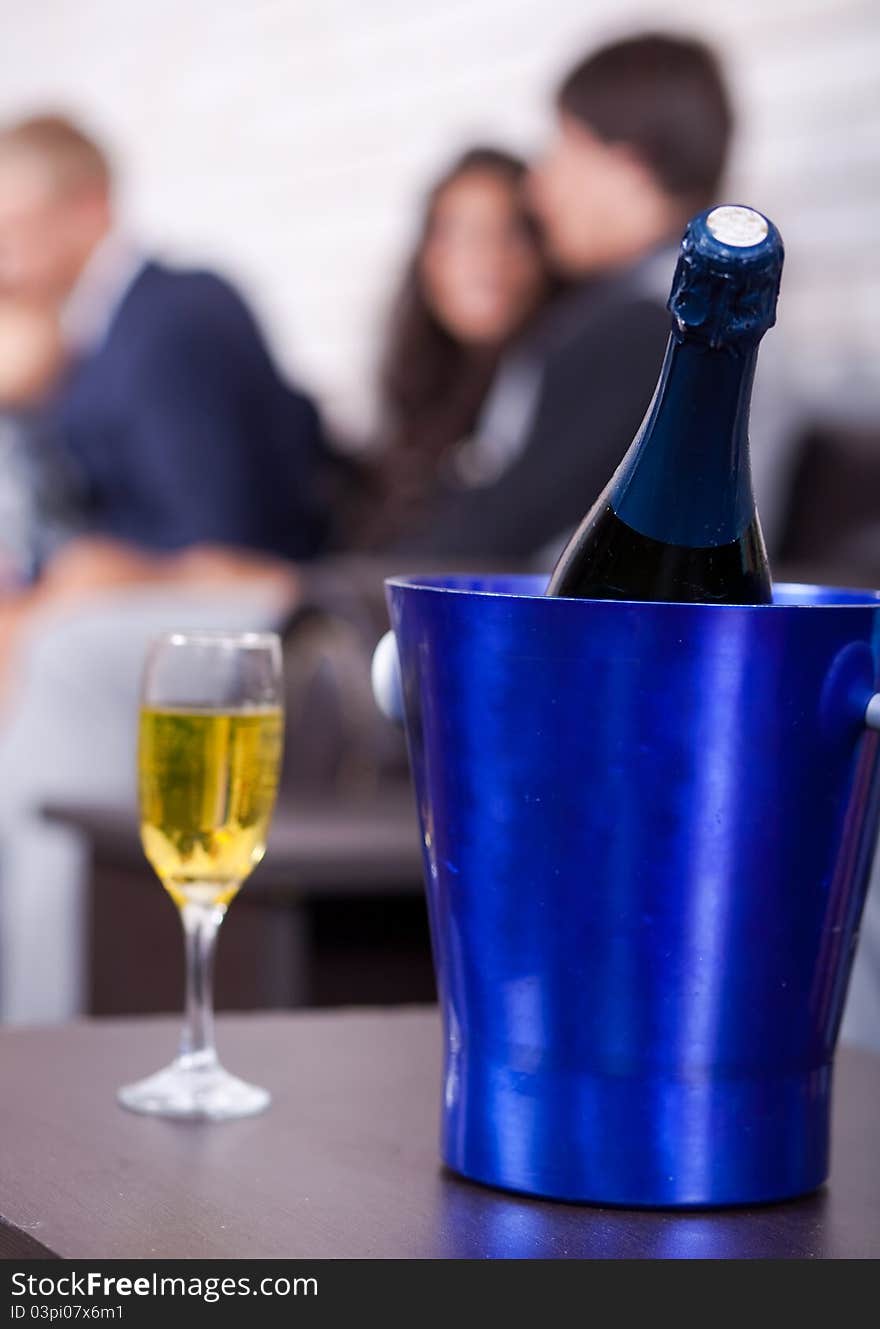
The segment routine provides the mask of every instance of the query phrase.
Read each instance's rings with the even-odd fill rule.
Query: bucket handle
[[[390,630],[383,635],[378,643],[372,656],[371,677],[373,696],[380,712],[393,723],[402,726],[404,722],[403,694],[399,656],[394,632]],[[880,693],[876,699],[880,705]]]
[[[385,633],[376,646],[372,659],[371,676],[373,695],[380,712],[389,720],[402,726],[404,722],[404,707],[399,656],[394,632],[390,630]],[[880,691],[869,698],[864,715],[864,723],[870,729],[880,732]]]

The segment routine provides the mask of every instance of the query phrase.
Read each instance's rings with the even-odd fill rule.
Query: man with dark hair
[[[728,96],[714,53],[697,40],[648,33],[608,45],[578,63],[559,85],[555,135],[531,174],[530,195],[555,263],[574,285],[534,334],[509,357],[499,375],[475,436],[462,446],[458,481],[406,546],[465,556],[529,558],[558,544],[588,509],[616,467],[641,422],[657,378],[670,323],[665,304],[674,269],[675,249],[689,216],[717,200],[733,121]]]
[[[214,273],[174,271],[146,258],[116,227],[111,166],[101,148],[79,127],[61,116],[45,115],[0,128],[0,295],[57,310],[69,369],[53,401],[53,423],[86,482],[86,530],[155,554],[211,542],[297,558],[314,554],[321,534],[314,479],[321,457],[319,422],[312,402],[280,379],[251,313],[237,293]]]
[[[576,140],[583,136],[610,147],[619,146],[649,168],[669,198],[677,201],[685,218],[715,201],[724,169],[733,123],[731,104],[718,61],[708,48],[696,40],[648,34],[606,46],[583,60],[564,78],[557,95],[561,138],[572,132]]]

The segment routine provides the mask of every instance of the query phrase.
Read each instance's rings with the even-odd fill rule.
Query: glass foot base
[[[117,1095],[119,1103],[129,1111],[180,1119],[221,1121],[247,1117],[265,1110],[270,1102],[270,1095],[266,1090],[247,1083],[232,1075],[216,1062],[206,1065],[192,1065],[183,1057],[153,1075],[119,1090]]]

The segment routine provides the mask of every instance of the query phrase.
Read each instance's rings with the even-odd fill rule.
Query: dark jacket
[[[402,553],[437,552],[467,558],[530,559],[573,529],[607,483],[640,426],[656,384],[669,331],[669,315],[647,282],[640,281],[637,269],[626,275],[589,284],[567,294],[520,349],[510,369],[512,379],[534,377],[535,390],[520,394],[526,403],[523,434],[506,468],[491,482],[467,487],[452,482],[399,547]],[[497,388],[503,391],[505,370],[503,366]],[[491,410],[485,417],[490,428]]]
[[[170,271],[151,262],[142,269],[122,301],[100,346],[68,374],[55,403],[60,436],[83,477],[90,530],[156,550],[175,550],[198,542],[221,542],[296,558],[307,557],[318,549],[324,524],[318,488],[323,449],[317,412],[309,398],[285,384],[276,371],[254,319],[240,297],[228,284],[210,273]]]

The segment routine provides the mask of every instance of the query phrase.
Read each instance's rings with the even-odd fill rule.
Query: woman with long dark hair
[[[551,285],[540,236],[524,200],[525,162],[494,147],[474,147],[462,154],[429,191],[418,241],[393,308],[389,337],[380,372],[380,447],[359,544],[376,549],[394,541],[415,523],[459,446],[473,432],[502,355],[544,303]]]

